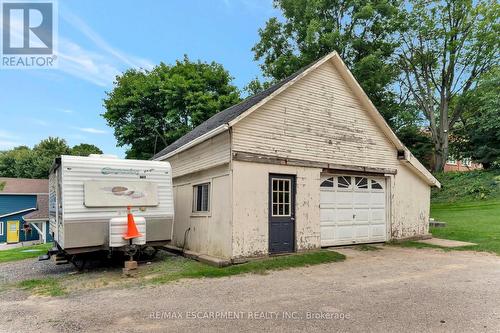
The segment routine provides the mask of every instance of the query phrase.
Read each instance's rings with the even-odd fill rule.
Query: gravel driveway
[[[29,296],[20,291],[3,293],[0,299],[1,331],[62,332],[84,331],[95,332],[236,331],[348,331],[397,332],[433,331],[442,332],[500,332],[500,257],[491,254],[468,252],[446,252],[430,249],[411,249],[385,246],[381,251],[337,250],[347,255],[347,261],[275,272],[267,275],[246,275],[215,279],[184,280],[159,286],[137,287],[126,289],[103,289],[79,293],[59,298],[48,298]]]
[[[23,280],[28,279],[36,279],[50,277],[54,277],[76,271],[72,264],[64,265],[56,265],[51,261],[38,261],[36,258],[22,260],[4,263],[0,264],[0,283],[11,282],[17,281],[22,278]]]

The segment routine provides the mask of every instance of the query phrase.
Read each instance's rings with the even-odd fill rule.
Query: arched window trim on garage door
[[[350,189],[354,188],[364,190],[384,190],[384,184],[380,180],[371,178],[370,176],[355,176],[342,175],[338,176],[334,176],[328,177],[323,180],[320,185],[321,188],[328,189],[338,188],[341,189]]]
[[[330,177],[326,179],[321,183],[320,187],[333,188],[334,186],[334,177]]]

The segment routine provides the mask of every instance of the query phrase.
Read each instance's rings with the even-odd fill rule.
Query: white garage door
[[[321,178],[320,195],[320,215],[321,237],[321,246],[328,246],[358,243],[381,242],[386,240],[386,215],[385,210],[386,204],[385,179],[381,178],[365,176],[334,175],[328,175]]]

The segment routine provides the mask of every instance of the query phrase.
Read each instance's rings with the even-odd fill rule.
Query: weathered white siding
[[[177,154],[167,159],[171,164],[174,178],[184,175],[213,167],[227,163],[230,161],[230,138],[229,131],[226,131],[191,148]]]
[[[85,247],[107,247],[109,243],[108,235],[109,221],[112,217],[126,216],[126,207],[85,207],[85,198],[84,185],[85,181],[92,180],[123,181],[144,179],[157,184],[159,205],[140,210],[133,206],[133,214],[147,219],[147,228],[146,237],[148,242],[155,241],[166,241],[171,239],[174,213],[172,179],[170,166],[167,162],[152,161],[130,160],[96,157],[62,156],[60,167],[56,170],[60,176],[62,210],[57,209],[57,223],[51,223],[51,231],[56,233],[55,238],[58,243],[66,249]],[[126,171],[120,173],[106,172],[105,169]],[[51,191],[58,187],[50,187]]]
[[[173,245],[199,253],[206,254],[218,257],[227,258],[231,257],[231,245],[232,238],[231,233],[232,229],[231,220],[232,209],[231,184],[229,165],[227,164],[221,166],[179,177],[174,179],[175,213],[175,218],[173,238]],[[210,213],[193,213],[193,185],[210,182]],[[196,159],[191,162],[196,164]]]
[[[314,161],[372,167],[394,168],[398,165],[397,152],[394,146],[383,133],[347,85],[333,64],[329,60],[261,107],[233,126],[233,150]]]
[[[158,193],[158,206],[148,207],[143,211],[137,212],[138,216],[147,218],[165,217],[172,218],[174,214],[171,169],[170,165],[165,162],[100,158],[69,156],[62,156],[62,162],[60,167],[62,172],[62,192],[63,214],[64,223],[70,223],[74,221],[107,221],[111,218],[126,214],[125,208],[105,207],[85,207],[85,201],[84,182],[90,180],[122,181],[131,180],[140,180],[139,175],[146,176],[145,180],[153,182],[157,185]],[[137,170],[137,173],[120,173],[116,174],[102,172],[105,168],[132,170]]]
[[[173,168],[174,177],[175,209],[174,244],[201,253],[227,258],[234,258],[267,254],[269,246],[269,173],[296,175],[295,250],[300,251],[320,247],[320,175],[325,171],[320,163],[310,163],[306,161],[326,163],[339,166],[352,166],[354,171],[359,170],[385,173],[388,186],[386,208],[388,235],[391,239],[426,234],[428,230],[430,191],[429,184],[406,165],[398,160],[396,147],[403,148],[396,138],[389,139],[380,126],[385,125],[359,101],[359,90],[355,95],[342,76],[346,73],[337,69],[338,63],[327,61],[247,116],[232,125],[230,130],[168,159]],[[193,185],[207,181],[211,181],[211,213],[200,216],[192,213],[193,195]],[[273,157],[295,160],[295,164],[281,160],[266,157]],[[256,163],[260,159],[268,163]],[[397,169],[397,175],[389,171]]]
[[[319,190],[321,169],[313,168],[299,167],[232,161],[233,175],[233,257],[257,256],[268,253],[269,241],[269,212],[268,205],[269,173],[296,175],[296,214],[295,218],[296,228],[295,246],[297,251],[318,248],[320,244],[319,205],[320,194]]]
[[[391,238],[404,238],[427,234],[428,232],[428,227],[430,208],[430,187],[427,183],[408,168],[405,164],[401,163],[398,168],[398,172],[393,181],[393,186],[391,195],[392,211],[392,217]]]

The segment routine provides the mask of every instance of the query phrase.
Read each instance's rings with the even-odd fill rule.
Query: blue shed
[[[49,234],[48,209],[48,180],[44,179],[34,179],[6,178],[0,177],[0,243],[6,242],[11,243],[30,241],[36,241],[47,242],[52,240]]]

